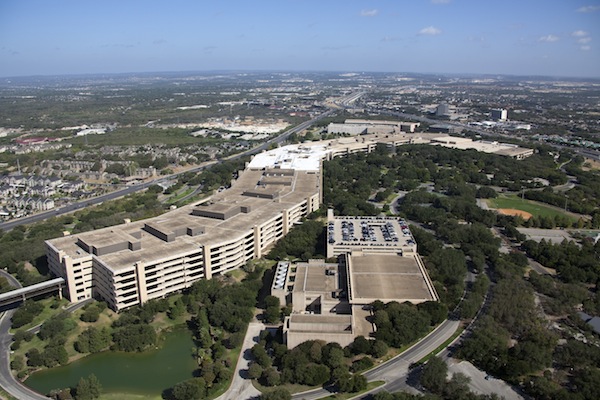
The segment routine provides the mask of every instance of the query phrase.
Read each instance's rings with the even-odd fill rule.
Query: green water
[[[162,391],[171,387],[177,383],[192,377],[192,373],[197,366],[195,360],[192,356],[194,345],[190,333],[185,329],[179,329],[167,334],[160,348],[142,353],[106,352],[91,355],[65,366],[42,371],[35,373],[25,381],[26,385],[41,393],[47,394],[52,389],[71,387],[75,387],[81,377],[86,377],[93,373],[99,380],[105,393],[128,393],[146,395],[160,395]]]

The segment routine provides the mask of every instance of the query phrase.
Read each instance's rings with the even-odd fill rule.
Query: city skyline
[[[263,1],[259,3],[231,1],[225,3],[180,1],[82,2],[69,0],[53,2],[8,0],[0,3],[0,77],[76,74],[232,70],[349,71],[561,76],[566,77],[600,77],[600,49],[595,42],[600,38],[600,0],[575,1],[549,0],[487,2],[464,0],[372,1]]]

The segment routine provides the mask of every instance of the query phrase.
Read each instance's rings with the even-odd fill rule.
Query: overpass
[[[58,291],[60,297],[62,294],[61,289],[65,282],[63,278],[57,278],[39,283],[0,294],[0,307],[4,307],[19,302],[24,301],[28,298],[34,297],[40,295],[49,293],[54,291]]]

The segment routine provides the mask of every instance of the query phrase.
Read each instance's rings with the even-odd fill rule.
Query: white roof
[[[274,168],[291,169],[305,171],[320,171],[320,162],[331,149],[320,143],[311,144],[289,145],[261,153],[255,156],[250,163],[248,167],[251,169]]]

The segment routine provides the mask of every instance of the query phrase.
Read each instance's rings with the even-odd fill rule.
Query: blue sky
[[[431,73],[470,73],[588,77],[600,77],[600,0],[318,0],[199,0],[195,1],[173,0],[0,0],[0,76],[172,71],[249,70],[375,71]]]

